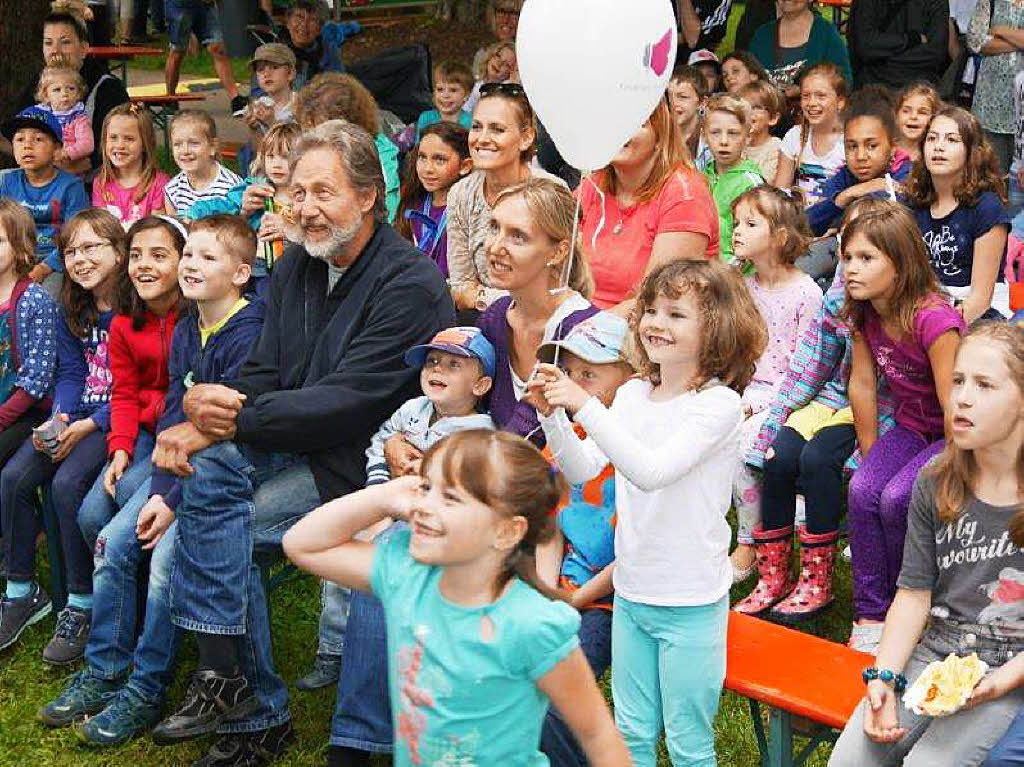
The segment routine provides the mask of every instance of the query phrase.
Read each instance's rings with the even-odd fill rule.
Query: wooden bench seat
[[[821,743],[835,740],[864,694],[861,671],[875,662],[871,655],[852,650],[843,645],[742,614],[730,612],[727,645],[726,689],[748,698],[763,765],[774,767],[785,767],[802,764]],[[799,755],[793,754],[794,717],[803,718],[811,725],[803,731],[812,739]],[[769,706],[769,734],[765,734],[760,712],[761,703]]]

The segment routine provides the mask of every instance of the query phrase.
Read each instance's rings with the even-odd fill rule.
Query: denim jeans
[[[593,608],[582,611],[579,638],[581,648],[597,680],[601,678],[611,663],[612,610]],[[549,707],[542,731],[540,749],[549,759],[552,767],[587,767],[589,763],[582,749],[560,715],[553,707]]]
[[[49,482],[51,499],[59,527],[60,543],[65,563],[68,592],[76,594],[92,594],[93,557],[77,523],[76,516],[82,501],[102,467],[106,456],[106,434],[97,430],[86,435],[62,462],[55,464],[47,454],[36,451],[30,439],[26,440],[8,461],[0,474],[0,510],[9,578],[13,580],[33,580],[35,575],[36,536],[38,532],[37,507],[37,489]]]
[[[253,557],[254,549],[279,547],[281,538],[291,525],[322,502],[307,461],[295,455],[263,453],[253,448],[224,441],[191,457],[194,474],[183,482],[183,497],[177,512],[177,531],[170,587],[171,621],[183,629],[244,636],[241,669],[256,691],[260,706],[249,718],[224,725],[220,732],[252,732],[278,725],[288,719],[286,686],[274,669],[267,604],[260,570]]]
[[[1010,726],[995,746],[989,752],[983,767],[1024,767],[1024,708],[1022,708],[1014,719]]]
[[[975,767],[983,762],[1014,720],[1024,703],[1024,688],[1019,687],[997,698],[945,717],[920,716],[905,708],[901,699],[896,700],[900,726],[906,731],[903,737],[892,743],[876,743],[864,734],[864,702],[858,705],[834,747],[829,763],[830,767],[859,767],[863,765],[878,765],[882,767]],[[975,651],[993,670],[1009,660],[1020,647],[1020,643],[994,640],[981,635],[991,626],[971,627],[971,631],[950,630],[951,624],[933,619],[902,670],[912,685],[929,663],[943,659],[952,653],[962,656]]]
[[[90,549],[94,547],[101,530],[132,497],[141,485],[148,479],[152,472],[150,457],[154,448],[155,438],[152,433],[140,429],[135,445],[132,461],[115,486],[115,495],[113,499],[107,492],[103,480],[109,461],[103,468],[80,506],[77,516],[78,524]]]
[[[342,656],[343,652],[351,599],[351,590],[329,581],[323,581],[321,600],[322,607],[319,621],[317,653]]]
[[[123,507],[100,532],[95,549],[94,600],[93,622],[86,650],[86,660],[92,673],[104,679],[116,679],[132,669],[129,686],[144,699],[153,703],[161,702],[171,677],[182,632],[170,622],[168,584],[176,530],[176,521],[166,532],[150,555],[142,550],[136,529],[139,512],[149,499],[150,483],[148,477]],[[150,559],[144,623],[141,633],[136,637],[140,566],[147,555]]]
[[[347,634],[336,698],[336,706],[331,726],[330,744],[378,753],[390,753],[393,749],[393,730],[388,682],[388,660],[384,609],[381,603],[374,595],[359,591],[352,591]]]

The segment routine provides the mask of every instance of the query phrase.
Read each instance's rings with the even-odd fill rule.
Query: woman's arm
[[[850,380],[848,386],[848,394],[854,417],[855,430],[862,455],[866,457],[878,437],[878,425],[877,380],[874,362],[870,349],[861,332],[855,330],[852,335],[852,350]]]
[[[447,230],[447,260],[449,271],[449,281],[457,308],[463,309],[475,307],[476,297],[481,285],[470,250],[470,243],[468,213],[468,200],[464,201],[461,191],[453,188],[449,193],[448,205],[449,219]]]
[[[373,486],[338,498],[318,508],[303,518],[284,535],[283,548],[290,560],[302,569],[327,580],[364,591],[369,591],[374,549],[374,545],[355,540],[356,534],[388,517],[407,518],[409,507],[421,481],[419,477],[402,477],[387,483]]]
[[[1024,653],[1018,653],[1014,658],[980,680],[973,692],[967,706],[974,706],[995,699],[1011,692],[1024,684]]]
[[[999,267],[1008,236],[1005,225],[997,225],[975,240],[970,291],[961,308],[965,323],[969,325],[990,308],[995,283],[998,277]]]
[[[1024,50],[1024,28],[1005,26],[1004,24],[991,27],[990,32],[995,38],[1000,39],[1008,43],[1018,50]]]
[[[606,703],[594,679],[593,674],[581,650],[577,648],[537,681],[537,686],[550,700],[576,737],[593,767],[622,767],[633,764],[630,755],[612,720]]]
[[[701,30],[701,20],[693,6],[691,0],[679,0],[678,5],[678,10],[679,24],[683,39],[687,47],[691,49],[695,48],[699,39]]]

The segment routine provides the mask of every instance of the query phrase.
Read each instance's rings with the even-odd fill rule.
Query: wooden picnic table
[[[140,57],[152,57],[165,55],[166,51],[159,48],[140,46],[89,46],[87,50],[87,57],[115,62],[114,69],[120,72],[120,77],[127,87],[127,66],[128,62]]]
[[[206,100],[203,94],[187,93],[165,94],[142,96],[135,96],[130,98],[131,102],[142,105],[151,113],[154,123],[162,130],[165,147],[170,151],[169,128],[170,119],[176,111],[179,105],[185,102],[197,102]]]

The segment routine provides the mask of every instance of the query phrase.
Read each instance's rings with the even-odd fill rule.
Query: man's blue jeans
[[[176,532],[176,522],[167,530],[151,554],[144,626],[136,641],[139,568],[145,556],[137,536],[136,528],[139,512],[149,499],[150,482],[148,478],[118,513],[100,532],[95,549],[94,606],[92,627],[85,654],[91,673],[103,678],[116,680],[134,666],[128,685],[142,698],[153,703],[161,703],[170,680],[182,633],[170,621],[168,586]]]
[[[171,621],[180,628],[199,632],[246,636],[241,669],[256,691],[261,706],[249,719],[224,725],[222,732],[252,732],[275,726],[288,719],[286,687],[274,668],[267,606],[260,571],[253,558],[254,547],[278,550],[284,531],[322,502],[306,459],[294,455],[270,454],[225,441],[197,453],[190,460],[195,472],[183,482],[183,497],[177,512],[177,531],[170,589]]]

